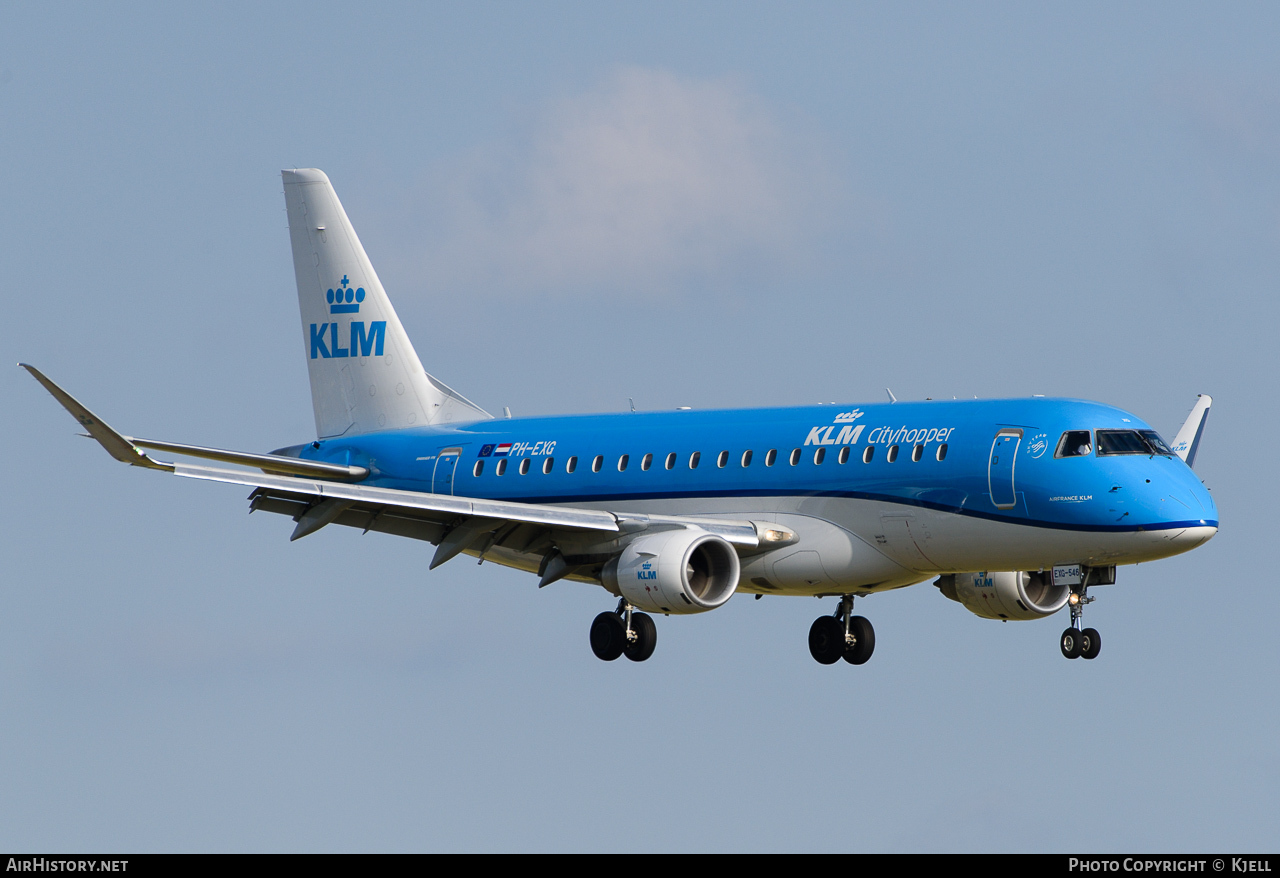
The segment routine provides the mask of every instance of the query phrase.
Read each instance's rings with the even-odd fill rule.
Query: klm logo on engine
[[[641,565],[641,569],[637,573],[637,578],[640,580],[657,580],[657,571],[652,568],[652,562],[645,562]]]
[[[385,344],[386,321],[373,321],[367,324],[363,321],[351,320],[345,333],[338,322],[317,324],[310,324],[310,359],[383,356]],[[330,314],[357,314],[366,295],[364,288],[351,286],[348,277],[344,275],[339,284],[325,292]],[[347,347],[341,346],[345,340]]]

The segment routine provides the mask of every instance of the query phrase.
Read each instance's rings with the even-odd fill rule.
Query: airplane
[[[425,371],[327,176],[317,168],[282,171],[317,439],[263,454],[130,437],[117,432],[33,366],[22,364],[115,460],[184,477],[250,487],[249,509],[289,516],[294,541],[333,524],[433,543],[432,570],[462,554],[533,573],[540,588],[562,580],[598,585],[618,604],[595,617],[588,632],[591,649],[601,660],[648,660],[658,641],[654,617],[702,613],[721,607],[736,593],[834,597],[835,611],[814,621],[807,638],[811,656],[821,664],[865,664],[875,649],[874,627],[853,610],[854,600],[933,579],[941,594],[982,618],[1007,621],[1046,618],[1068,606],[1071,623],[1059,639],[1064,657],[1094,659],[1102,648],[1098,630],[1082,626],[1090,588],[1115,584],[1117,567],[1169,557],[1201,546],[1217,533],[1218,515],[1212,495],[1192,471],[1212,400],[1201,394],[1171,446],[1138,416],[1101,403],[1056,398],[896,401],[767,409],[643,412],[498,419]],[[238,468],[158,460],[149,451],[230,465]]]

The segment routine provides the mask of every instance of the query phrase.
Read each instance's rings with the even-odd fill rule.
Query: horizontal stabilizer
[[[1212,400],[1211,396],[1201,394],[1198,398],[1191,412],[1179,431],[1172,444],[1172,449],[1189,467],[1193,467],[1203,433]]]

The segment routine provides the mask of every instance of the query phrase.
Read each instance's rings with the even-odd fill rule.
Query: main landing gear
[[[809,648],[814,659],[823,664],[833,664],[842,658],[851,664],[859,665],[866,662],[873,654],[875,643],[874,629],[866,618],[852,615],[854,595],[848,594],[842,596],[841,601],[834,615],[819,617],[812,625],[809,634]]]
[[[601,613],[593,621],[590,631],[590,642],[593,653],[603,661],[612,661],[624,655],[632,661],[641,662],[647,660],[654,652],[657,637],[656,626],[652,617],[636,610],[623,598],[615,611]]]
[[[1090,628],[1081,629],[1083,606],[1096,600],[1086,595],[1087,587],[1081,587],[1080,592],[1073,591],[1068,601],[1071,614],[1071,625],[1061,634],[1060,645],[1062,653],[1068,659],[1084,658],[1090,660],[1096,658],[1100,652],[1101,644],[1100,634],[1096,629]]]

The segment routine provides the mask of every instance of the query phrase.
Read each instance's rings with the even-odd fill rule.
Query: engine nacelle
[[[605,586],[641,610],[671,614],[687,614],[703,612],[722,606],[735,592],[740,576],[740,565],[736,551],[724,538],[697,528],[686,528],[642,536],[628,544],[618,556],[607,563],[601,573]]]
[[[1054,586],[1051,571],[1037,572],[1014,571],[1010,572],[984,572],[943,575],[934,583],[946,597],[961,603],[974,614],[985,618],[1023,620],[1043,618],[1060,610],[1069,601],[1070,589],[1067,585]]]

